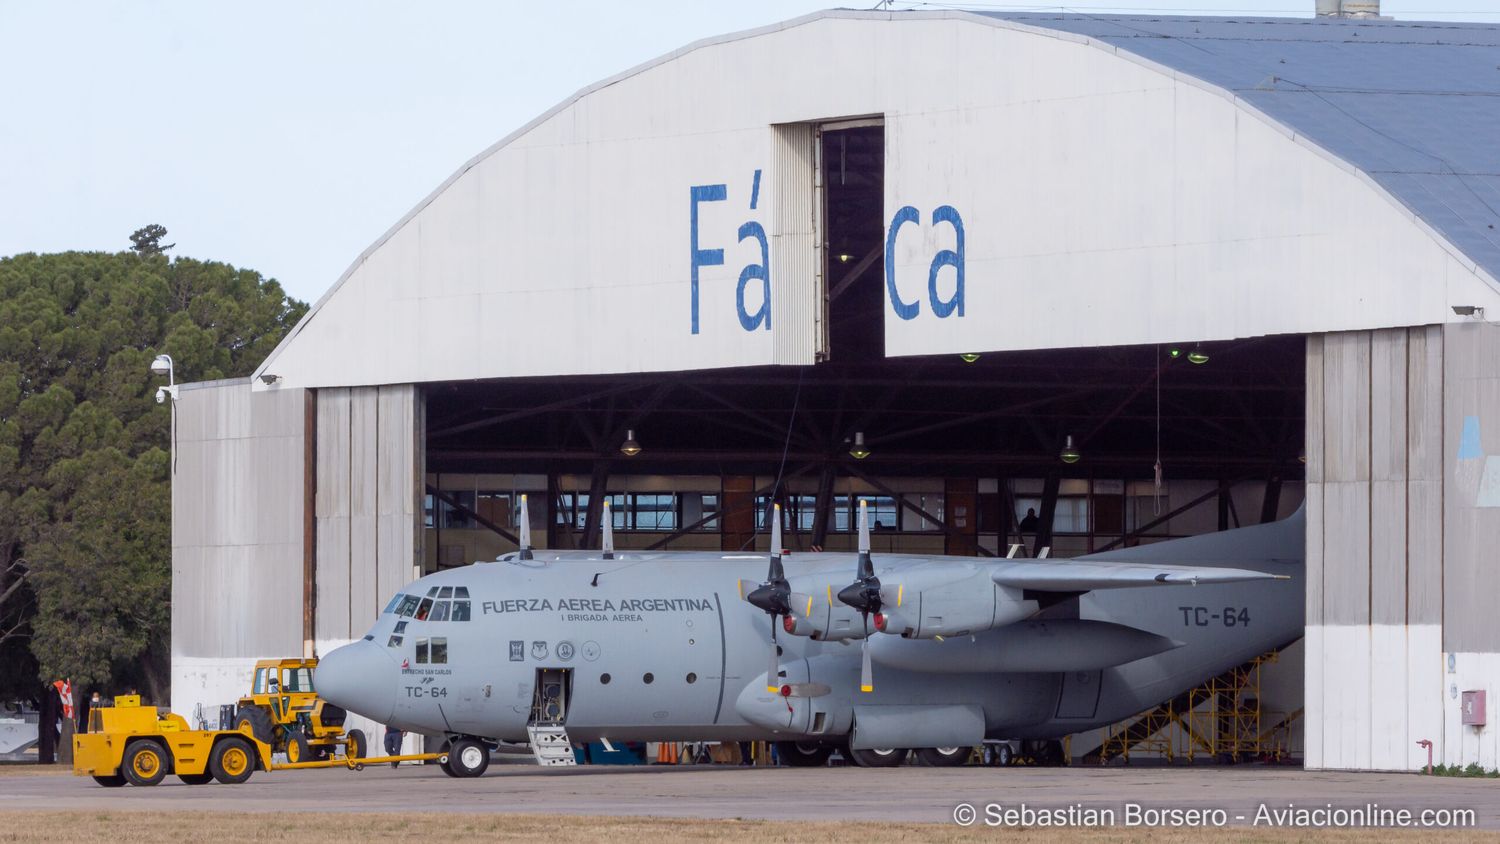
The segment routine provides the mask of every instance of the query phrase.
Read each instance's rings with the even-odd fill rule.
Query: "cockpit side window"
[[[434,586],[429,589],[425,597],[435,597],[438,595],[439,587]]]
[[[409,617],[413,615],[419,603],[419,598],[412,595],[403,595],[402,600],[397,610],[397,615],[405,617]]]
[[[450,615],[450,620],[456,622],[465,622],[470,620],[470,602],[467,600],[456,600],[452,602],[452,607]]]
[[[382,614],[388,614],[393,612],[403,597],[402,593],[396,593],[390,600],[382,612]]]
[[[432,610],[427,620],[435,622],[447,621],[449,617],[449,613],[450,601],[440,600],[433,605]]]
[[[445,587],[440,587],[437,597],[440,598],[450,598],[452,595],[452,587]]]
[[[405,632],[407,625],[407,621],[401,621],[397,622],[393,630],[393,633],[400,634]]]
[[[455,598],[466,599],[470,598],[468,588],[463,586],[455,587],[454,596]]]
[[[430,660],[432,664],[447,664],[447,648],[445,636],[431,639],[430,648]]]
[[[421,621],[427,620],[429,614],[433,603],[433,598],[423,598],[417,608],[415,616],[416,620]]]

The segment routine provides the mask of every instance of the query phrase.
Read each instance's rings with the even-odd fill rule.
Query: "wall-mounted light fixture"
[[[1456,315],[1483,318],[1484,310],[1483,306],[1467,305],[1453,305],[1452,310]]]
[[[263,373],[259,376],[259,380],[264,384],[268,386],[273,384],[281,380],[281,376],[270,373]]]
[[[161,354],[156,356],[150,365],[150,373],[159,376],[166,375],[170,381],[167,386],[158,388],[155,395],[156,403],[161,404],[170,396],[175,402],[177,395],[177,389],[175,383],[175,369],[173,360],[169,355]]]

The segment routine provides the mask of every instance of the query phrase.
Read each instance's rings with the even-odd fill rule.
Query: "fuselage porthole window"
[[[654,682],[654,674],[650,672],[646,672],[643,677],[643,682],[646,684],[650,684]]]
[[[416,647],[415,662],[419,664],[426,664],[429,660],[429,639],[423,638],[416,639]]]
[[[697,676],[695,672],[689,672],[686,676],[686,681],[688,684],[692,684],[696,682]]]
[[[612,679],[610,673],[603,673],[600,677],[600,681],[601,685],[606,685],[610,683]]]
[[[467,600],[454,600],[452,606],[450,620],[456,622],[466,622],[470,620],[470,602]]]

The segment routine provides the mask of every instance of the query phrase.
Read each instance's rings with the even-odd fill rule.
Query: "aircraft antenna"
[[[602,529],[602,559],[609,560],[614,559],[614,545],[612,527],[612,517],[610,509],[610,502],[607,497],[603,502]]]
[[[527,498],[527,494],[522,494],[520,499],[519,528],[519,547],[518,560],[529,560],[533,559],[531,540],[531,530]]]

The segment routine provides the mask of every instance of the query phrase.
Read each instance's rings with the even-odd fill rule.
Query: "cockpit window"
[[[439,637],[430,639],[423,638],[416,641],[416,662],[420,664],[447,664],[447,653],[446,638]]]
[[[435,586],[429,589],[427,593],[426,597],[436,597],[440,588]]]
[[[402,600],[397,610],[397,615],[405,617],[411,617],[418,606],[419,600],[416,596],[408,595],[403,595]]]
[[[449,616],[450,601],[439,600],[433,605],[432,610],[427,620],[435,622],[447,621]]]
[[[452,606],[450,620],[456,622],[465,622],[470,620],[470,602],[467,600],[454,600]]]
[[[397,592],[390,600],[382,612],[382,614],[388,614],[393,612],[402,598],[405,596]]]
[[[466,599],[470,597],[467,587],[459,586],[455,587],[454,598]]]
[[[388,641],[388,648],[400,647],[402,645],[404,637],[398,634],[392,634]]]
[[[415,619],[421,621],[427,620],[429,614],[433,603],[432,598],[423,598],[416,611]]]
[[[405,632],[407,625],[407,621],[401,621],[397,622],[393,630],[393,633],[400,634]]]
[[[452,594],[452,587],[440,587],[437,597],[440,598],[450,598]]]

